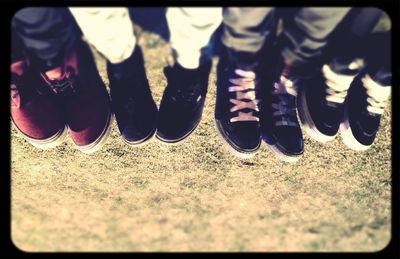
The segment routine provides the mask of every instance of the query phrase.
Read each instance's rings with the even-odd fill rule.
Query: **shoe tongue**
[[[130,78],[134,76],[137,69],[137,64],[136,60],[133,60],[134,56],[123,62],[122,63],[114,64],[107,62],[107,66],[110,74],[117,80],[121,80],[125,78]]]
[[[249,108],[245,108],[238,110],[234,112],[232,112],[232,116],[233,115],[232,117],[234,117],[239,115],[239,111],[241,113],[250,113],[254,116],[258,115],[257,114],[257,111],[254,110]]]
[[[63,94],[67,95],[71,93],[73,91],[75,91],[73,84],[74,80],[74,73],[71,68],[66,68],[71,70],[69,74],[71,78],[70,78],[65,70],[57,68],[56,70],[48,72],[42,73],[41,74],[47,84],[54,93],[59,94]]]
[[[297,78],[296,80],[293,76],[291,79],[286,76],[282,73],[282,74],[279,79],[279,81],[274,84],[274,90],[273,90],[275,94],[281,95],[280,99],[283,100],[291,100],[290,96],[295,97],[297,96],[297,89],[296,84]]]
[[[338,58],[334,58],[329,64],[330,69],[334,72],[338,74],[347,75],[355,75],[359,73],[365,66],[365,62],[363,59],[359,58],[349,58],[342,57]]]
[[[201,72],[200,68],[198,69],[187,69],[176,63],[173,67],[169,67],[166,69],[166,73],[168,80],[175,89],[182,93],[185,98],[194,96],[196,98],[202,91],[200,79],[201,81]],[[196,101],[194,100],[188,100],[191,101]]]
[[[121,70],[113,68],[110,68],[110,74],[109,74],[111,77],[111,74],[113,78],[117,80],[121,80],[126,77],[126,75],[125,71],[121,69]]]
[[[64,79],[65,75],[64,70],[62,67],[58,67],[54,69],[46,72],[43,74],[47,77],[46,78],[52,81],[56,80],[58,81]]]
[[[233,67],[236,68],[246,71],[256,71],[259,66],[258,58],[258,54],[249,52],[240,51],[236,51],[233,49],[228,48],[227,51],[229,58],[232,62]]]
[[[18,76],[22,76],[22,75],[26,70],[26,66],[27,66],[25,61],[19,61],[17,62],[13,62],[15,63],[11,64],[11,70],[13,75]]]

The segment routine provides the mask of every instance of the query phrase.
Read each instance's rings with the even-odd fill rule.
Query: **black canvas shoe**
[[[168,84],[163,95],[160,106],[156,137],[163,142],[168,143],[176,143],[188,137],[197,127],[201,119],[206,97],[208,85],[208,81],[211,68],[211,61],[202,64],[196,69],[186,69],[177,63],[170,67],[166,67],[164,71]]]
[[[305,130],[311,138],[320,142],[326,142],[334,139],[339,130],[339,126],[343,118],[344,102],[349,88],[356,75],[359,73],[364,66],[364,61],[361,59],[335,58],[328,64],[324,64],[320,71],[316,71],[315,76],[301,82],[299,90],[298,107],[298,111],[301,122]]]
[[[261,142],[258,111],[259,112],[257,95],[258,79],[256,69],[252,70],[246,70],[240,69],[231,59],[228,55],[222,55],[217,66],[217,97],[215,111],[215,117],[217,129],[225,144],[232,153],[240,158],[249,158],[253,156],[260,147]]]
[[[349,91],[349,95],[345,102],[344,115],[343,121],[340,126],[340,130],[341,136],[345,144],[350,148],[354,150],[360,151],[368,149],[374,142],[379,127],[382,114],[383,114],[386,103],[390,96],[391,92],[391,71],[383,68],[372,74],[372,77],[367,73],[360,74],[355,80]]]
[[[269,85],[265,85],[266,88],[271,90],[263,93],[261,108],[261,121],[262,137],[263,141],[267,143],[270,148],[277,156],[280,160],[288,162],[295,162],[303,155],[304,147],[302,132],[297,117],[296,110],[297,82],[301,79],[286,72],[282,72],[274,81],[272,88]]]
[[[144,66],[143,55],[139,46],[136,46],[132,55],[122,63],[116,64],[107,63],[107,67],[110,84],[110,93],[112,101],[112,106],[116,119],[119,130],[123,138],[128,144],[133,145],[141,144],[150,139],[154,134],[156,130],[157,118],[157,107],[152,97]]]

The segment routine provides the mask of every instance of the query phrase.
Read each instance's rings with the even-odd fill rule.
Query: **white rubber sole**
[[[218,126],[216,119],[215,121],[215,125],[219,136],[227,150],[233,155],[239,158],[244,159],[250,159],[254,157],[257,152],[258,148],[255,152],[249,153],[240,152],[233,147],[231,145],[225,138],[223,134]],[[261,140],[260,143],[261,145]]]
[[[353,150],[358,151],[364,151],[368,149],[371,145],[364,145],[357,140],[354,136],[351,129],[348,117],[347,106],[346,104],[344,114],[344,118],[341,124],[340,125],[340,129],[339,129],[341,137],[346,146]]]
[[[313,139],[319,142],[324,143],[334,140],[337,134],[333,136],[329,136],[322,133],[318,130],[313,121],[310,114],[309,110],[307,106],[306,101],[305,91],[303,90],[300,95],[298,109],[298,114],[303,127],[307,134]]]
[[[39,149],[46,150],[54,148],[59,145],[63,143],[67,135],[67,127],[65,126],[61,129],[54,135],[49,138],[43,140],[39,140],[31,138],[26,135],[16,126],[14,122],[13,123],[17,131],[19,136],[35,147]]]
[[[110,112],[107,120],[106,125],[103,130],[99,137],[93,142],[88,145],[83,146],[79,146],[74,143],[75,144],[75,148],[82,152],[86,154],[91,154],[101,149],[104,145],[111,131],[112,121],[114,120],[114,116],[112,112]]]
[[[276,147],[276,145],[272,145],[268,144],[267,145],[270,149],[275,155],[279,160],[286,162],[293,163],[298,161],[303,155],[295,156],[289,156],[280,151],[279,148]]]
[[[124,142],[130,146],[135,147],[140,147],[144,146],[153,141],[154,137],[156,133],[156,129],[154,129],[150,134],[141,140],[133,142],[131,141],[126,140],[121,134],[121,136]]]

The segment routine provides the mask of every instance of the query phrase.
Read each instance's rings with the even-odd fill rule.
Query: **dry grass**
[[[390,106],[385,113],[375,145],[363,154],[348,150],[339,138],[325,145],[320,144],[305,136],[305,155],[297,164],[288,164],[278,161],[264,144],[254,159],[247,161],[235,158],[226,151],[217,135],[213,119],[216,75],[214,66],[211,76],[208,96],[202,122],[192,135],[179,146],[167,146],[155,140],[144,146],[135,148],[124,144],[114,123],[111,136],[102,150],[89,157],[74,149],[70,141],[50,151],[37,150],[16,136],[16,131],[12,129],[12,239],[19,248],[26,251],[375,251],[384,248],[390,239],[391,151],[391,119]],[[148,75],[155,100],[159,104],[166,82],[161,70],[166,64],[168,53],[167,45],[155,35],[144,33],[139,43],[143,47]],[[106,82],[103,61],[98,57],[100,71]]]

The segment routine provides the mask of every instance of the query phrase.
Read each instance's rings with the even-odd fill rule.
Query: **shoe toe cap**
[[[252,152],[256,151],[259,147],[261,142],[260,130],[257,123],[242,123],[238,124],[233,124],[229,126],[225,125],[224,130],[224,134],[228,141],[232,143],[235,147],[235,149],[242,151],[248,152]]]
[[[281,148],[283,152],[289,155],[299,155],[303,154],[304,150],[304,144],[302,134],[300,130],[296,128],[283,128],[278,131],[276,135],[278,140],[277,145]]]

